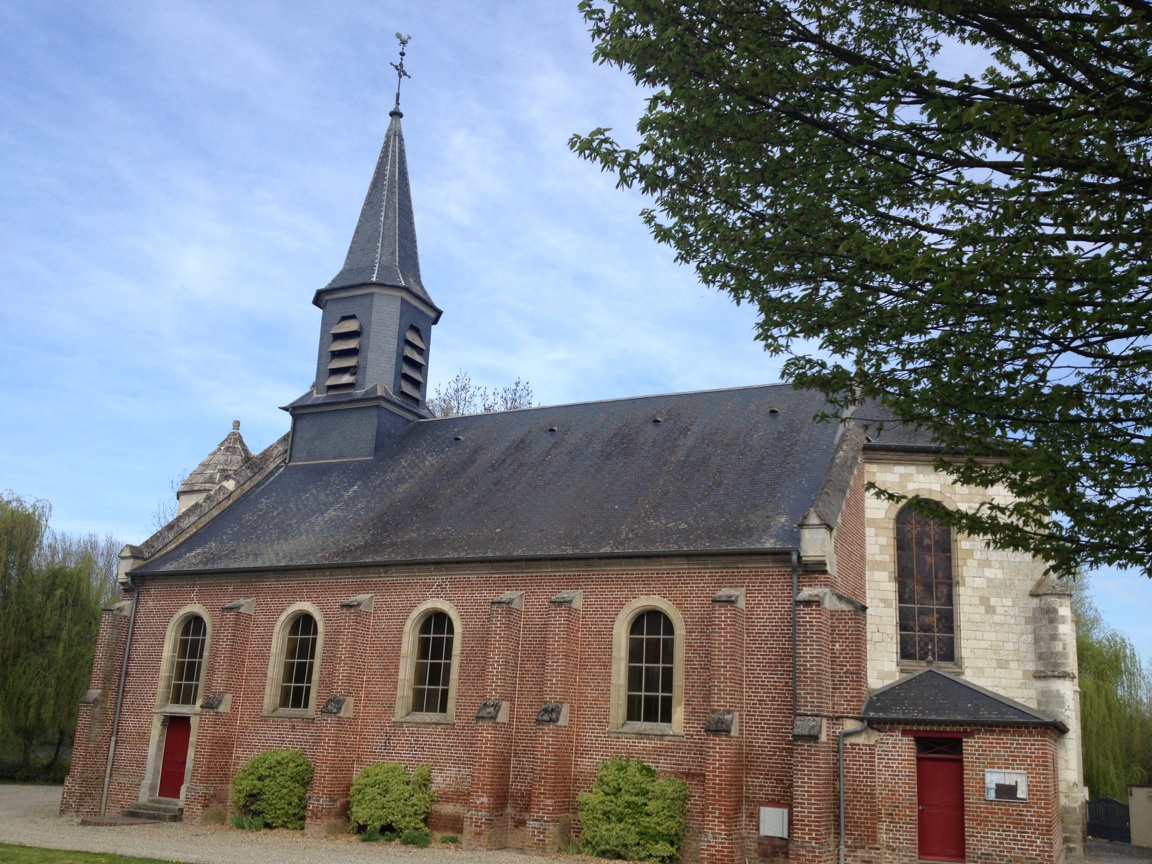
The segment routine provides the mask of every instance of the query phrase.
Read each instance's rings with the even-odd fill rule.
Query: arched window
[[[281,616],[275,627],[269,661],[269,671],[265,702],[265,714],[309,715],[314,709],[319,668],[321,660],[324,631],[323,622],[318,609],[311,604],[299,603],[288,608]]]
[[[443,611],[436,611],[424,618],[419,630],[413,689],[412,712],[443,714],[447,712],[452,669],[454,629],[451,619]]]
[[[642,597],[629,603],[618,615],[614,629],[613,650],[613,682],[610,706],[610,730],[646,734],[678,734],[683,732],[683,706],[685,651],[684,623],[681,615],[671,603],[659,597]]]
[[[460,658],[460,618],[453,606],[443,600],[429,600],[417,607],[410,616],[404,627],[395,718],[400,721],[431,723],[450,723],[454,721],[454,708]]]
[[[197,705],[204,668],[204,661],[207,638],[207,629],[204,619],[199,615],[193,614],[185,618],[176,636],[172,659],[172,674],[168,700],[170,705]]]
[[[281,677],[278,707],[284,709],[306,709],[310,706],[318,635],[318,630],[315,619],[307,613],[302,613],[292,620],[284,639],[283,669]]]
[[[899,647],[901,660],[956,663],[954,582],[952,556],[952,537],[950,528],[905,506],[898,513],[895,520]]]
[[[675,661],[674,655],[675,635],[671,620],[659,610],[648,610],[635,617],[629,630],[626,720],[632,722],[659,723],[670,724],[672,719],[672,708]]]

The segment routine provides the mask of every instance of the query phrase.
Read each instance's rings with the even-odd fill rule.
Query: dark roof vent
[[[659,424],[663,422],[663,418],[659,416],[655,416],[657,417],[653,417],[652,422],[654,424]]]
[[[427,364],[426,345],[418,328],[410,326],[405,334],[402,362],[400,385],[401,394],[417,402],[421,400],[425,382],[423,372]]]
[[[556,426],[549,426],[547,430],[549,432],[554,433],[558,430]]]
[[[459,435],[455,435],[453,439],[455,441],[459,441],[463,440],[463,437]]]
[[[780,413],[779,409],[773,408],[769,408],[768,410],[768,414],[771,415],[779,415]]]
[[[327,368],[327,378],[324,384],[328,392],[345,392],[353,390],[356,384],[361,338],[361,325],[356,316],[344,316],[330,329],[331,341],[329,346],[330,358]]]

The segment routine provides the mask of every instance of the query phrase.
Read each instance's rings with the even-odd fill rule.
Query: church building
[[[867,484],[969,508],[992,493],[957,485],[932,467],[941,452],[927,437],[862,408],[846,422],[819,422],[823,397],[782,385],[651,396],[436,419],[426,408],[434,328],[442,314],[421,276],[398,101],[343,266],[312,298],[321,311],[315,380],[292,404],[290,433],[255,455],[235,427],[179,489],[180,514],[154,536],[120,554],[124,601],[104,611],[89,691],[83,701],[61,810],[94,820],[127,812],[164,812],[192,821],[229,806],[231,778],[249,758],[268,749],[299,748],[314,766],[305,830],[321,832],[345,819],[351,778],[376,761],[430,766],[436,802],[429,824],[473,847],[557,851],[580,839],[578,799],[610,756],[637,757],[689,787],[685,862],[1060,862],[1081,849],[1083,796],[1074,627],[1067,590],[1029,556],[997,550],[869,493]]]

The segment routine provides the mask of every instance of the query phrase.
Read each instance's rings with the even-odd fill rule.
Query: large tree
[[[0,494],[0,744],[5,737],[18,743],[24,777],[33,775],[33,748],[38,743],[54,743],[54,753],[45,769],[50,772],[74,729],[79,700],[88,681],[98,625],[100,604],[115,595],[115,542],[112,538],[76,537],[52,532],[48,524],[50,509],[45,502],[29,502],[10,494]]]
[[[949,517],[959,529],[991,536],[1004,547],[1036,551],[1060,573],[1111,563],[1152,573],[1152,385],[1152,162],[1152,6],[1142,0],[1015,4],[992,0],[858,3],[841,0],[614,0],[583,0],[598,62],[620,65],[651,93],[634,142],[618,142],[606,128],[573,138],[573,148],[654,200],[644,215],[655,236],[696,268],[704,282],[758,307],[759,337],[770,351],[786,355],[785,377],[828,394],[841,412],[874,398],[903,421],[921,425],[951,454],[947,467],[963,482],[1007,488],[1017,500]]]
[[[1108,796],[1127,801],[1127,786],[1147,784],[1152,778],[1152,666],[1143,665],[1131,641],[1108,625],[1092,601],[1087,579],[1081,578],[1075,584],[1072,603],[1077,622],[1077,648],[1079,668],[1083,764],[1085,783],[1093,797]]]

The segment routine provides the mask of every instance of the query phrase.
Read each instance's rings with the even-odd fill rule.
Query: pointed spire
[[[404,48],[409,38],[396,34],[401,43],[400,64],[393,64],[398,78],[396,101],[371,183],[342,269],[323,291],[375,284],[407,289],[420,299],[434,306],[422,283],[421,279],[404,141],[400,122],[399,97],[401,79],[409,76],[403,66]],[[319,291],[314,303],[320,305]]]
[[[183,482],[177,491],[178,509],[180,513],[215,490],[222,484],[229,481],[235,472],[252,458],[252,454],[239,433],[240,421],[233,421],[232,430]]]

